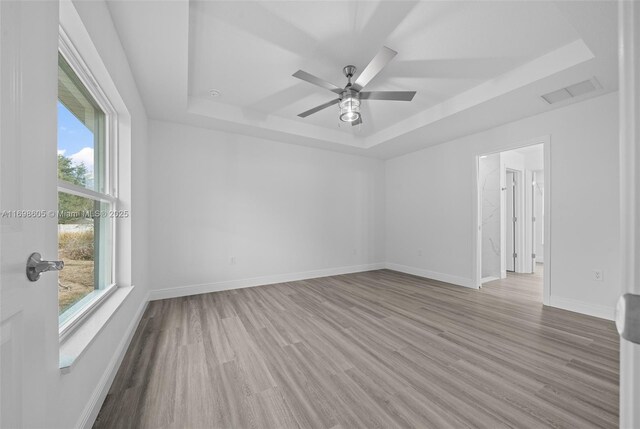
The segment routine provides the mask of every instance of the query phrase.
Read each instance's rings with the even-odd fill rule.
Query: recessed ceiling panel
[[[617,9],[615,1],[418,1],[414,2],[338,1],[166,1],[162,0],[132,1],[107,0],[107,5],[131,67],[136,86],[150,119],[176,122],[289,143],[372,156],[391,157],[606,93],[617,89]],[[364,123],[356,128],[339,122],[336,105],[303,119],[297,114],[330,100],[333,94],[290,76],[301,69],[341,86],[345,83],[341,68],[350,63],[362,69],[384,45],[399,53],[367,86],[366,91],[418,91],[412,103],[364,100],[361,109]],[[540,96],[588,80],[592,81],[597,90],[551,105],[542,101]],[[221,92],[218,98],[209,95],[212,88]]]
[[[354,2],[309,1],[301,2],[208,2],[190,1],[189,60],[189,97],[208,97],[211,89],[218,89],[223,94],[214,101],[245,113],[247,121],[258,121],[265,116],[275,116],[366,137],[508,71],[537,57],[579,38],[553,4],[545,2]],[[335,94],[292,77],[293,73],[301,69],[342,87],[347,83],[341,68],[351,63],[361,71],[384,44],[399,53],[384,70],[370,82],[366,89],[382,91],[418,91],[412,102],[367,100],[362,103],[363,125],[358,127],[345,126],[338,121],[338,107],[326,109],[304,119],[296,115],[335,98]]]

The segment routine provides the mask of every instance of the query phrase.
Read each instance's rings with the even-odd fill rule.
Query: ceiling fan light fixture
[[[353,122],[359,119],[360,115],[360,113],[359,112],[351,111],[347,111],[345,112],[340,114],[340,120],[344,122]]]
[[[347,95],[341,100],[339,104],[340,110],[340,120],[344,122],[354,122],[360,118],[360,100],[352,95]]]
[[[359,75],[355,82],[351,81],[356,72],[356,66],[348,65],[343,68],[343,72],[348,81],[344,89],[332,83],[326,81],[302,70],[298,70],[292,76],[330,91],[339,97],[331,100],[297,115],[298,117],[305,118],[331,106],[339,104],[339,117],[340,121],[349,123],[353,126],[362,125],[360,106],[361,99],[372,100],[411,101],[416,93],[415,91],[362,91],[367,84],[378,75],[395,56],[397,52],[383,45],[382,48]]]

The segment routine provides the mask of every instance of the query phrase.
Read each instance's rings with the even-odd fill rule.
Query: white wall
[[[544,263],[551,266],[550,304],[605,317],[612,317],[615,302],[619,294],[618,249],[618,137],[617,92],[605,95],[386,161],[386,211],[387,261],[390,266],[467,286],[474,286],[475,257],[472,246],[476,215],[473,211],[473,189],[475,185],[475,155],[513,149],[521,143],[542,135],[551,134],[551,166],[551,183],[545,184],[551,197],[551,250]],[[592,280],[592,269],[604,269],[604,282]]]
[[[146,181],[147,139],[147,118],[123,49],[110,17],[106,4],[102,1],[74,1],[73,3],[82,22],[89,33],[90,38],[125,104],[131,118],[122,125],[121,132],[130,132],[130,141],[122,149],[130,152],[130,160],[123,159],[119,166],[121,176],[131,182],[131,188],[121,187],[122,208],[130,209],[131,217],[128,222],[123,222],[119,231],[119,238],[124,239],[130,235],[131,246],[119,255],[118,264],[128,268],[118,274],[119,281],[135,285],[134,289],[102,330],[75,363],[70,373],[60,375],[56,399],[58,403],[56,409],[57,415],[51,417],[51,427],[72,428],[86,422],[90,424],[101,404],[103,395],[109,387],[108,376],[114,375],[112,365],[117,362],[119,347],[135,325],[136,318],[146,302],[148,293],[147,246],[147,185]],[[57,34],[47,36],[57,38]],[[66,6],[61,3],[61,10]]]
[[[525,169],[532,171],[535,170],[544,170],[544,151],[542,146],[535,146],[535,149],[530,147],[526,149],[529,150],[522,151],[524,155],[525,159]]]
[[[304,278],[376,268],[384,261],[384,161],[265,140],[171,123],[151,121],[150,126],[150,194],[150,280],[153,288],[152,297],[157,298]]]

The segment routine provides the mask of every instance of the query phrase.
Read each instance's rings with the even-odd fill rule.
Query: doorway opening
[[[545,265],[550,236],[548,234],[548,194],[545,189],[545,181],[549,176],[545,166],[549,153],[549,138],[536,139],[518,148],[478,156],[477,173],[478,206],[477,287],[492,284],[526,289],[536,299],[548,305],[549,289],[549,271]]]

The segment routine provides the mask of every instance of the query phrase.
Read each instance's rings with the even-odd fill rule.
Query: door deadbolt
[[[29,280],[33,282],[37,281],[40,277],[43,272],[54,271],[61,271],[64,267],[64,261],[46,261],[42,260],[40,253],[34,252],[29,256],[26,267],[26,274]]]

